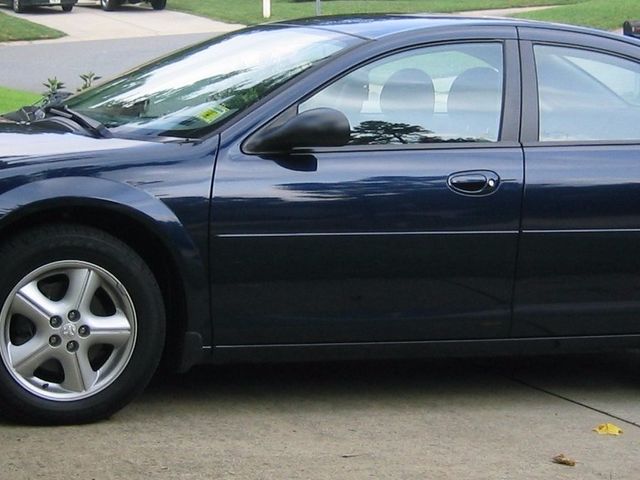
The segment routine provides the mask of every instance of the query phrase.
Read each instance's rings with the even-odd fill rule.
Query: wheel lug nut
[[[55,347],[60,345],[61,341],[61,338],[57,335],[52,335],[49,339],[49,343],[50,345]]]
[[[81,316],[79,311],[77,310],[71,310],[68,314],[68,319],[71,321],[75,321],[79,320]]]
[[[50,319],[50,323],[51,327],[55,328],[59,328],[62,324],[62,319],[61,317],[56,315],[57,316],[52,316]]]
[[[69,352],[74,352],[78,350],[79,346],[78,342],[74,341],[69,341],[71,342],[68,342],[66,347]]]
[[[90,330],[88,326],[84,325],[81,325],[78,330],[78,334],[83,337],[85,337],[89,335],[90,334]]]

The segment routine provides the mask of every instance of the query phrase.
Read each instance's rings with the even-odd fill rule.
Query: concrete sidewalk
[[[169,10],[155,11],[145,6],[124,5],[118,11],[104,12],[94,3],[84,3],[67,13],[55,8],[38,8],[23,14],[16,14],[8,8],[2,12],[65,32],[68,35],[59,39],[23,42],[12,42],[6,45],[43,44],[52,43],[56,44],[74,42],[159,36],[169,36],[204,33],[214,35],[234,30],[242,27],[242,25],[224,23],[193,15]]]
[[[0,44],[0,86],[41,93],[44,89],[42,83],[54,76],[63,81],[69,90],[73,91],[81,85],[80,74],[94,72],[101,77],[101,82],[150,60],[195,43],[213,37],[215,33],[205,33],[141,37],[104,40],[78,41],[60,43],[52,42],[28,42]]]

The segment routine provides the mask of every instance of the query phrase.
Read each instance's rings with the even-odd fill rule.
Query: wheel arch
[[[166,303],[167,333],[164,357],[171,360],[171,368],[183,372],[203,359],[203,345],[208,345],[211,337],[206,269],[201,254],[181,222],[167,205],[149,194],[126,184],[103,179],[79,177],[64,177],[27,183],[0,195],[0,238],[17,233],[33,226],[55,223],[75,223],[100,229],[123,241],[136,251],[150,267],[157,279]]]

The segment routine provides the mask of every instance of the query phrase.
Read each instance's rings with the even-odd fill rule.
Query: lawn
[[[57,38],[64,36],[64,33],[53,29],[18,18],[10,16],[0,11],[0,42],[22,40],[31,40]]]
[[[572,3],[578,0],[367,0],[324,0],[322,4],[322,14],[368,13],[387,12],[409,13],[416,12],[438,12],[442,13],[468,10],[564,4]],[[234,23],[251,24],[262,22],[262,3],[258,0],[236,0],[231,2],[227,0],[169,0],[168,4],[169,8]],[[311,16],[315,15],[315,1],[272,0],[272,15],[271,20],[277,20]]]
[[[517,17],[588,26],[610,30],[622,27],[623,21],[631,19],[640,19],[640,0],[588,0],[572,5],[566,5],[541,11],[524,13],[517,15]]]
[[[43,96],[33,93],[9,89],[4,87],[0,87],[0,114],[13,111],[23,106],[32,104],[41,98]]]

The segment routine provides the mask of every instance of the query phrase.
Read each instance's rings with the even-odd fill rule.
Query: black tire
[[[105,11],[112,11],[116,10],[119,6],[120,4],[118,0],[100,0],[100,4],[102,9]]]
[[[23,3],[22,0],[12,0],[12,5],[14,12],[19,13],[24,13],[26,9],[25,8]]]
[[[0,280],[0,412],[9,419],[34,424],[80,424],[107,418],[133,400],[145,387],[157,368],[163,350],[165,331],[165,314],[162,296],[154,275],[137,253],[114,237],[94,228],[67,224],[41,227],[25,231],[0,246],[0,262],[2,269]],[[56,283],[65,284],[66,274],[66,286],[53,295]],[[22,345],[28,345],[23,358],[19,352]],[[71,365],[69,374],[63,365]],[[95,378],[95,384],[85,380]]]
[[[168,0],[150,0],[151,5],[154,10],[161,10],[165,9],[167,1]]]
[[[71,12],[73,8],[74,5],[72,4],[63,4],[61,7],[64,12]]]

